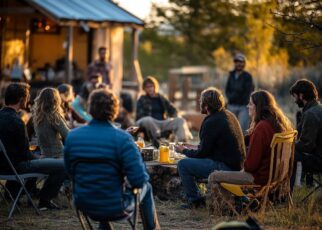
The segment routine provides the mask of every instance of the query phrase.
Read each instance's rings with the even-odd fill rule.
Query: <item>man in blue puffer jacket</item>
[[[72,130],[67,137],[65,145],[65,166],[67,171],[73,179],[74,183],[74,200],[76,207],[85,213],[90,217],[97,220],[101,220],[105,217],[115,217],[122,216],[125,210],[129,209],[132,197],[125,192],[125,183],[129,184],[133,188],[141,188],[141,192],[140,196],[141,202],[140,206],[143,214],[142,218],[147,229],[154,229],[158,228],[157,218],[155,212],[155,208],[151,186],[148,181],[149,177],[141,156],[130,134],[113,126],[112,121],[116,118],[119,106],[119,102],[115,95],[110,91],[105,89],[99,89],[92,92],[89,99],[89,112],[93,118],[88,125]],[[76,163],[85,159],[88,161],[95,161],[95,163]],[[102,227],[105,221],[101,221]]]

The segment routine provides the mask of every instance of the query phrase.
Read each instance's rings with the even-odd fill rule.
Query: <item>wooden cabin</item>
[[[36,72],[47,66],[57,66],[57,62],[62,61],[64,65],[62,73],[65,82],[70,82],[79,77],[75,72],[78,69],[85,73],[89,63],[98,57],[98,47],[103,46],[107,47],[109,51],[108,59],[112,65],[111,75],[114,83],[113,88],[118,93],[122,87],[123,69],[123,46],[125,29],[131,31],[132,35],[132,79],[140,83],[142,78],[138,61],[138,37],[139,31],[143,29],[144,22],[124,9],[120,7],[110,0],[0,0],[0,27],[1,31],[0,44],[0,64],[2,72],[8,66],[10,66],[16,57],[24,67],[32,72]],[[78,65],[76,70],[75,62]]]

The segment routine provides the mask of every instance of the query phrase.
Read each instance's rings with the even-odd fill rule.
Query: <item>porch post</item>
[[[26,68],[29,68],[30,62],[29,64],[30,50],[30,30],[29,27],[26,31],[25,47],[25,52],[24,63]]]
[[[71,83],[73,76],[73,64],[72,66],[73,58],[73,27],[71,26],[69,26],[68,29],[67,43],[66,56],[66,81],[67,83]]]
[[[139,30],[134,28],[133,27],[132,34],[132,55],[131,60],[132,68],[131,72],[133,73],[131,74],[133,78],[137,81],[139,92],[143,81],[141,70],[138,59],[139,38]]]

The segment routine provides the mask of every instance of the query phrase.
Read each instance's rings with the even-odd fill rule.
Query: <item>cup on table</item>
[[[144,141],[140,140],[137,140],[136,143],[137,146],[141,149],[145,147],[145,145]]]
[[[170,151],[168,146],[161,145],[160,148],[160,157],[159,161],[162,163],[169,163],[170,161]]]
[[[33,144],[29,145],[29,150],[31,151],[35,151],[37,149],[37,145],[31,145]]]

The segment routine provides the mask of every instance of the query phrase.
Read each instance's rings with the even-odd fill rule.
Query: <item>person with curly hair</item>
[[[18,173],[43,173],[48,175],[48,176],[39,193],[39,209],[42,211],[50,209],[60,209],[56,204],[52,202],[52,198],[56,197],[65,178],[64,165],[63,159],[43,158],[39,158],[39,156],[29,151],[29,144],[26,127],[24,123],[18,115],[19,111],[26,108],[30,95],[29,91],[30,85],[23,83],[12,83],[7,87],[5,95],[5,102],[6,106],[0,110],[0,138],[4,146],[13,165]],[[12,171],[3,154],[0,154],[0,173],[11,174]],[[7,181],[6,186],[14,198],[17,195],[20,187],[16,182],[12,181],[11,185],[7,185],[11,181]],[[43,115],[41,121],[46,119]]]
[[[114,126],[113,121],[117,116],[119,109],[119,100],[113,92],[106,88],[94,90],[90,95],[88,112],[94,118],[85,126],[72,130],[68,135],[65,146],[64,153],[65,167],[68,174],[73,178],[74,184],[74,204],[85,214],[92,218],[101,220],[100,229],[107,229],[108,223],[103,220],[108,217],[112,219],[122,216],[126,212],[133,210],[132,201],[134,196],[129,192],[128,185],[132,188],[141,188],[140,197],[143,223],[146,229],[158,229],[158,224],[155,209],[151,184],[149,182],[149,176],[139,151],[132,137],[129,133]],[[79,168],[75,168],[75,162],[86,158],[86,162],[79,164]],[[98,162],[93,164],[87,162]],[[95,194],[95,196],[88,195]]]
[[[62,157],[63,153],[63,142],[66,138],[69,131],[64,115],[64,112],[62,106],[61,98],[57,89],[48,87],[43,89],[37,97],[34,104],[32,112],[32,117],[35,131],[38,138],[38,144],[41,150],[41,154],[45,157],[58,158]]]

